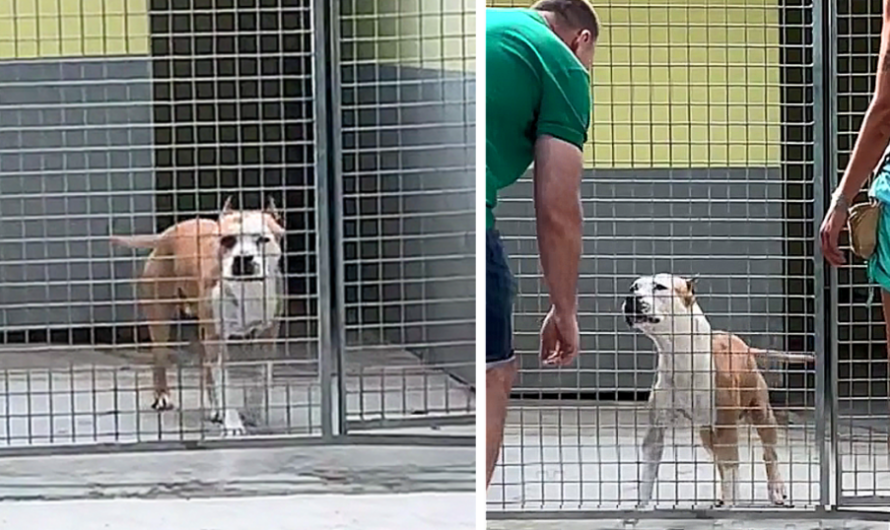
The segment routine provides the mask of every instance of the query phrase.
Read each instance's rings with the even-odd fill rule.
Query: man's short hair
[[[532,9],[539,11],[552,13],[562,20],[559,20],[571,29],[590,30],[593,40],[598,40],[600,28],[599,18],[591,4],[586,0],[539,0],[532,7]]]

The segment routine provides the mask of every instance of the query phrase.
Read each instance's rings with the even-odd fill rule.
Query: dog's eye
[[[656,291],[661,291],[668,290],[668,287],[664,285],[659,284],[655,284],[654,289]]]
[[[220,240],[220,245],[226,249],[230,249],[234,247],[237,242],[236,236],[232,235],[225,235]]]
[[[269,237],[267,236],[261,236],[257,238],[257,244],[261,245],[269,243],[271,241]]]

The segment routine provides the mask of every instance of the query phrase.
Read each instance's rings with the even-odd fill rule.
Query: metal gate
[[[596,52],[592,77],[593,124],[585,151],[586,172],[582,187],[586,227],[580,286],[581,357],[570,369],[541,368],[537,356],[538,326],[549,305],[539,278],[530,178],[526,177],[501,198],[497,219],[519,283],[514,339],[521,366],[508,419],[503,452],[488,495],[489,518],[557,518],[627,516],[635,513],[644,407],[656,366],[651,342],[625,325],[620,303],[635,277],[662,272],[698,277],[696,295],[715,328],[731,330],[755,346],[817,355],[816,366],[762,363],[780,429],[777,452],[789,499],[785,507],[771,505],[756,431],[740,431],[741,511],[745,517],[811,516],[857,506],[858,516],[887,503],[890,472],[888,460],[887,356],[879,300],[872,300],[861,261],[835,271],[826,268],[815,244],[824,209],[846,161],[873,87],[882,5],[878,2],[788,0],[647,2],[611,0],[594,4],[605,27]],[[728,514],[712,510],[718,486],[710,458],[686,429],[669,434],[655,498],[653,517]],[[488,6],[513,8],[530,2],[490,0]]]
[[[890,492],[890,459],[888,455],[888,352],[878,289],[869,285],[864,265],[857,261],[838,270],[831,270],[828,277],[827,317],[829,340],[828,354],[832,360],[829,387],[836,404],[833,412],[836,473],[832,477],[833,486],[838,493],[838,505],[863,508],[886,506]],[[878,2],[837,1],[832,29],[835,44],[826,55],[834,60],[826,67],[829,75],[825,93],[830,97],[825,120],[829,134],[824,152],[838,154],[825,162],[828,174],[833,176],[832,185],[839,180],[845,167],[873,89],[878,53],[878,38],[883,6]]]
[[[371,427],[447,428],[474,437],[475,331],[475,111],[474,58],[475,8],[472,0],[453,2],[382,2],[375,4],[359,0],[344,0],[340,9],[342,98],[333,107],[342,109],[343,238],[345,365],[348,380],[343,397],[347,426],[358,431]]]
[[[11,36],[0,44],[0,350],[0,454],[114,451],[361,441],[473,445],[472,312],[465,311],[475,289],[472,214],[473,104],[472,6],[443,8],[438,2],[398,6],[388,2],[174,0],[163,2],[81,0],[58,3],[23,2],[0,14],[0,23]],[[108,236],[157,232],[196,215],[215,217],[229,196],[235,208],[254,209],[276,202],[287,232],[282,242],[285,291],[280,336],[232,348],[224,400],[238,408],[249,431],[244,436],[222,437],[202,395],[195,316],[182,309],[171,323],[169,382],[174,411],[154,412],[150,342],[133,286],[148,253],[111,247]],[[415,78],[399,66],[421,58]]]

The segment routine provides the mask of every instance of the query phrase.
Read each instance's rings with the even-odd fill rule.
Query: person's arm
[[[534,176],[534,196],[538,245],[541,264],[552,305],[557,312],[566,315],[577,310],[577,289],[580,259],[582,250],[582,213],[580,190],[583,167],[583,149],[590,122],[590,78],[588,72],[572,57],[567,57],[564,49],[551,51],[542,67],[542,93],[535,133]]]
[[[867,110],[847,166],[833,197],[833,202],[842,201],[845,208],[849,206],[869,176],[880,162],[890,139],[890,52],[890,0],[885,0],[884,5],[880,47],[875,92]]]
[[[557,312],[563,314],[575,314],[577,307],[577,287],[582,245],[582,229],[583,219],[580,194],[581,173],[583,168],[582,151],[576,145],[547,135],[538,138],[535,145],[534,192],[537,237],[541,264],[552,304]]]

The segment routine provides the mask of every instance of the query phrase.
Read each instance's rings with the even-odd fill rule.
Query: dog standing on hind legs
[[[224,435],[238,435],[246,432],[240,413],[224,402],[225,362],[228,355],[228,342],[237,338],[267,340],[277,338],[284,282],[278,265],[282,256],[281,241],[284,232],[280,217],[271,199],[264,210],[233,210],[228,198],[217,220],[198,218],[181,222],[158,234],[110,238],[113,243],[132,248],[152,249],[137,284],[137,297],[146,319],[152,344],[154,401],[151,408],[160,411],[174,408],[167,381],[167,372],[170,362],[169,342],[171,325],[180,309],[198,318],[198,337],[202,376],[201,396],[206,390],[212,413],[211,420],[222,423]]]
[[[784,482],[778,467],[777,444],[777,423],[770,403],[767,384],[757,365],[757,357],[771,357],[790,362],[812,362],[815,357],[802,354],[789,354],[750,347],[737,335],[714,330],[695,299],[692,280],[667,274],[637,278],[623,304],[623,312],[628,325],[642,332],[654,342],[658,355],[656,379],[648,403],[648,426],[641,445],[643,465],[638,508],[645,508],[651,500],[663,453],[666,427],[677,421],[689,423],[699,433],[702,444],[714,460],[720,480],[720,492],[716,505],[733,505],[738,501],[739,465],[738,427],[744,419],[754,426],[761,441],[768,484],[769,500],[776,505],[784,505],[787,498]]]

